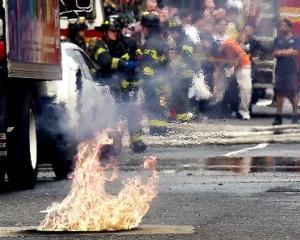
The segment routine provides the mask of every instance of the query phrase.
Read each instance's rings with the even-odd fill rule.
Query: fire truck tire
[[[6,85],[3,77],[0,73],[0,107],[1,111],[0,116],[0,131],[1,133],[5,132],[6,120],[6,101],[7,97],[6,92]],[[0,156],[0,191],[3,189],[5,180],[6,168],[7,160],[6,156]],[[2,151],[6,149],[1,148]]]
[[[9,159],[7,173],[9,182],[12,187],[16,189],[32,189],[35,187],[36,183],[38,167],[37,156],[37,136],[36,132],[35,109],[35,104],[31,94],[23,93],[20,97],[19,101],[16,105],[15,114],[15,128],[11,135],[9,139],[8,150],[9,154],[8,159]]]

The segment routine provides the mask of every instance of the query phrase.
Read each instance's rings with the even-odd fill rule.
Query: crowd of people
[[[247,120],[251,119],[252,83],[256,77],[255,64],[257,57],[271,51],[254,38],[257,17],[244,13],[245,7],[242,1],[236,0],[228,0],[224,7],[217,8],[213,0],[204,1],[204,11],[200,14],[192,14],[190,10],[179,8],[169,0],[160,9],[156,0],[147,0],[144,11],[140,13],[140,19],[134,17],[134,27],[129,29],[127,21],[110,8],[106,8],[106,17],[100,29],[104,36],[100,39],[93,39],[87,43],[84,39],[85,24],[81,22],[76,34],[72,34],[70,40],[84,49],[98,66],[103,82],[109,86],[122,113],[128,120],[131,137],[132,149],[137,152],[143,151],[146,147],[141,138],[142,132],[138,117],[138,110],[135,106],[137,93],[142,89],[143,95],[143,110],[150,119],[150,131],[154,133],[166,131],[166,120],[188,121],[201,113],[212,113],[234,115],[240,119]],[[298,89],[296,75],[296,57],[298,53],[298,40],[291,35],[291,22],[285,19],[281,23],[280,32],[281,36],[274,41],[274,57],[278,58],[278,64],[276,70],[277,82],[275,86],[278,115],[273,124],[282,124],[281,116],[283,99],[287,97],[292,103],[294,107],[293,123],[297,123]],[[286,73],[286,65],[292,65],[293,71]],[[288,87],[285,81],[288,76]]]

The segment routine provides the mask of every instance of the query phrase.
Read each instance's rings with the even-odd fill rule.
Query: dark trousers
[[[139,108],[137,103],[136,102],[136,90],[131,90],[133,91],[122,91],[118,92],[117,96],[115,96],[116,98],[117,109],[119,117],[122,118],[127,119],[128,124],[128,128],[130,136],[136,135],[142,133],[142,127],[140,123],[139,114]]]
[[[191,99],[188,98],[189,87],[190,88],[192,84],[192,79],[190,78],[182,78],[184,79],[179,79],[174,81],[175,84],[173,85],[172,96],[172,103],[175,108],[177,113],[184,113],[191,112],[193,107],[193,103]]]
[[[150,80],[147,80],[144,84],[144,89],[143,87],[144,95],[144,110],[150,119],[163,119],[165,118],[165,114],[164,113],[165,109],[161,106],[160,101],[160,97],[162,97],[157,94],[155,83],[154,85],[154,81]]]

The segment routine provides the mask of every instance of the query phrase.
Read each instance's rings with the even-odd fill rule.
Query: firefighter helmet
[[[119,15],[112,15],[105,19],[104,20],[101,26],[101,30],[104,31],[121,31],[124,27],[124,25]]]
[[[155,29],[159,29],[160,27],[160,20],[158,16],[152,13],[143,13],[141,21],[141,25],[149,28]]]

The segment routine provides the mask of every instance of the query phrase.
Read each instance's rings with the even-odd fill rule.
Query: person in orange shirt
[[[239,88],[240,104],[238,113],[240,118],[244,120],[250,120],[250,110],[249,112],[250,107],[252,92],[251,64],[250,58],[240,44],[236,41],[232,39],[222,41],[221,53],[226,62],[231,66],[232,70],[235,74],[237,83]]]

